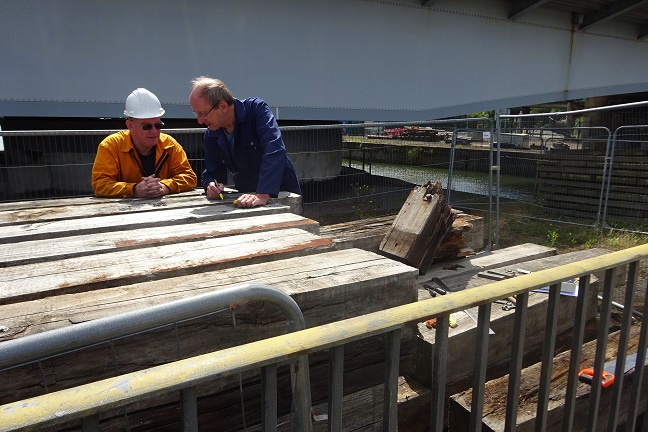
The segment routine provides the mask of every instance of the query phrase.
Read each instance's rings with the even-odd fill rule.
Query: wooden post
[[[441,184],[428,182],[425,186],[418,186],[413,189],[381,243],[379,250],[419,269],[420,274],[425,274],[433,261],[434,253],[441,242],[446,236],[452,227],[455,216],[445,201],[445,197]]]

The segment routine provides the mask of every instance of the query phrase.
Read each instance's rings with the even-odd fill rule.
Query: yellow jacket
[[[144,176],[140,160],[131,138],[130,131],[120,131],[107,137],[99,144],[92,172],[92,186],[96,196],[128,198],[133,196],[133,188]],[[156,157],[156,174],[172,193],[177,193],[194,189],[197,183],[197,177],[189,163],[185,152],[179,143],[171,136],[161,133],[158,143],[155,149]]]

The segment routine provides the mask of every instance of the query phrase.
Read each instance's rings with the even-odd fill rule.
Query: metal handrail
[[[241,306],[247,303],[264,301],[276,305],[287,319],[288,332],[303,330],[306,326],[303,315],[298,305],[290,296],[275,288],[260,284],[246,284],[223,289],[146,308],[106,317],[7,341],[0,342],[0,371],[56,356],[175,323],[208,315],[228,308]],[[309,368],[307,355],[301,355],[291,370],[294,382],[295,410],[295,425],[300,430],[308,430],[300,427],[310,424],[310,403]],[[197,424],[194,411],[184,413],[194,419],[188,422]],[[194,400],[196,393],[190,392]]]
[[[431,430],[441,430],[443,426],[445,376],[448,318],[450,314],[476,305],[480,306],[477,332],[479,336],[475,375],[484,379],[484,360],[487,355],[490,303],[514,295],[519,296],[515,322],[524,324],[528,294],[532,290],[550,285],[549,304],[557,303],[561,282],[581,276],[583,289],[579,293],[579,302],[583,301],[589,290],[589,274],[606,269],[603,306],[602,311],[609,314],[609,305],[617,267],[630,264],[628,287],[633,289],[639,260],[648,257],[648,244],[501,281],[431,299],[408,304],[373,313],[291,333],[175,362],[58,392],[0,406],[1,430],[12,431],[38,426],[47,426],[92,415],[110,408],[117,408],[145,398],[189,387],[244,371],[268,366],[297,357],[332,348],[332,352],[339,360],[340,350],[345,344],[378,335],[387,334],[387,363],[383,426],[385,431],[395,431],[395,400],[394,371],[400,339],[397,335],[405,324],[438,316],[437,326],[431,409]],[[553,355],[556,327],[556,313],[548,315],[538,402],[539,425],[546,423],[548,387],[551,381],[551,359]],[[341,400],[341,368],[335,361],[331,379],[336,393],[329,395],[329,412],[339,414]],[[483,404],[483,392],[473,393],[473,406],[477,410],[470,413],[476,424],[482,413],[478,411]],[[521,358],[520,333],[525,325],[515,325],[513,360]],[[599,376],[592,385],[592,415],[597,416]],[[605,346],[602,342],[602,349],[597,349],[595,371],[601,371]],[[646,326],[643,325],[639,351],[646,353]],[[512,373],[509,383],[509,391],[519,385],[519,374]],[[586,314],[582,311],[576,318],[576,328],[580,328]],[[640,394],[636,387],[641,385],[640,379],[633,382],[633,394]],[[515,423],[516,413],[507,414],[507,421]],[[582,344],[582,333],[574,339],[574,344]],[[573,411],[565,413],[565,423],[573,415]],[[522,366],[520,361],[511,361],[518,370]],[[571,362],[579,363],[579,350]],[[637,363],[643,365],[644,358],[637,356]],[[627,331],[627,322],[621,329]]]

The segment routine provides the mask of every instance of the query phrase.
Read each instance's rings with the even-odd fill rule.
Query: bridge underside
[[[608,12],[608,18],[593,22],[596,11],[586,14],[569,10],[569,2],[483,0],[439,1],[401,0],[336,0],[313,2],[290,0],[267,2],[239,0],[177,2],[165,0],[150,3],[119,0],[108,2],[69,0],[11,0],[3,3],[0,19],[0,56],[4,59],[0,74],[0,117],[60,117],[113,118],[122,116],[124,99],[135,87],[146,87],[159,96],[170,118],[185,119],[194,118],[187,101],[191,79],[202,74],[222,78],[238,98],[261,97],[272,106],[280,120],[319,121],[405,121],[453,117],[480,111],[612,95],[648,92],[648,42],[641,38],[644,26],[639,18],[621,20],[603,1],[589,2]]]

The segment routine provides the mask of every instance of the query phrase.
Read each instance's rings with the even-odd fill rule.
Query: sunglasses
[[[149,131],[154,127],[158,130],[163,129],[161,128],[165,125],[164,124],[163,122],[159,122],[154,124],[148,123],[140,123],[132,119],[129,119],[133,122],[141,126],[144,131]]]

